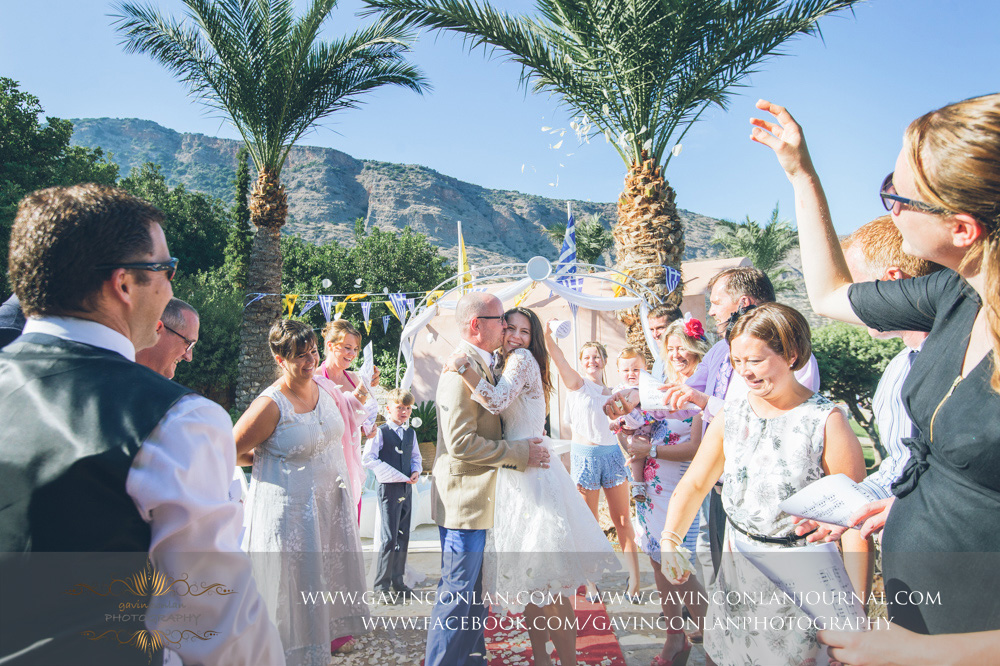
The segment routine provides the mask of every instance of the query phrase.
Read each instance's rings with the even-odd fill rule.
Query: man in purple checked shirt
[[[715,415],[722,411],[725,401],[744,397],[749,390],[744,381],[734,381],[728,343],[725,339],[727,327],[748,309],[759,304],[776,301],[773,285],[765,273],[753,267],[739,267],[726,270],[713,277],[709,284],[711,305],[708,313],[716,321],[716,331],[719,341],[709,350],[693,375],[685,383],[664,388],[664,405],[676,411],[683,405],[693,404],[703,412],[703,433]],[[714,573],[718,570],[726,520],[719,486],[705,500],[709,504],[708,513],[709,537]],[[803,385],[818,392],[820,382],[818,366],[815,357],[811,355],[805,367],[795,373],[796,379]],[[613,403],[621,399],[624,413],[634,408],[635,396],[614,394],[609,401],[609,415],[615,416],[619,409]],[[706,576],[706,584],[714,583],[714,576]]]

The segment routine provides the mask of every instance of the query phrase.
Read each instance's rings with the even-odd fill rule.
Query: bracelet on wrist
[[[682,544],[684,539],[683,537],[675,532],[668,530],[663,530],[661,537],[661,539],[665,539],[668,535],[677,539],[678,545]]]

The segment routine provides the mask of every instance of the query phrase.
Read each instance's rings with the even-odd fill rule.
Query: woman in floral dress
[[[690,467],[673,494],[660,542],[662,572],[669,581],[681,584],[693,571],[687,549],[682,546],[683,536],[704,498],[721,474],[723,482],[722,497],[728,519],[723,546],[723,557],[706,625],[706,651],[719,666],[759,664],[770,666],[814,666],[827,663],[827,652],[816,641],[816,627],[798,606],[786,601],[779,588],[740,552],[773,553],[794,551],[807,545],[805,536],[796,536],[793,517],[780,510],[779,503],[824,475],[843,473],[858,482],[866,476],[861,447],[843,412],[831,402],[798,383],[793,372],[806,363],[811,351],[809,325],[801,314],[788,306],[769,302],[743,314],[727,334],[734,371],[750,387],[747,397],[727,402],[723,412],[714,418]],[[848,572],[857,595],[866,597],[870,581],[869,544],[852,529],[843,539],[844,551],[863,554],[849,559]]]

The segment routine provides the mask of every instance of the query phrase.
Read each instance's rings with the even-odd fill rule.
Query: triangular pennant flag
[[[347,304],[346,302],[340,302],[335,305],[335,314],[334,319],[337,320],[342,316]]]
[[[364,321],[364,325],[366,329],[366,334],[370,335],[371,328],[372,326],[372,322],[368,320]]]
[[[537,284],[538,283],[533,281],[515,300],[514,307],[520,307]]]
[[[459,276],[458,282],[462,289],[462,293],[465,293],[467,284],[472,280],[471,275],[468,274],[470,270],[466,249],[462,232],[462,223],[458,220],[457,225],[458,246],[459,246],[457,271]]]
[[[399,292],[389,294],[390,301],[392,305],[391,310],[403,324],[407,311],[406,305],[407,306],[405,295]]]
[[[406,301],[407,307],[411,315],[413,314],[415,307],[415,299],[413,298],[407,298]]]
[[[333,303],[333,296],[327,295],[319,295],[319,300],[321,309],[324,315],[325,320],[329,322],[331,318],[331,310]]]
[[[382,317],[382,322],[384,330],[384,333],[387,333],[388,327],[391,319],[391,315],[386,315]]]
[[[257,301],[265,297],[267,294],[257,293],[252,294],[247,294],[255,297],[244,305],[244,309],[245,309]]]
[[[284,297],[283,302],[283,306],[288,312],[288,316],[291,317],[293,313],[294,306],[298,298],[298,294],[289,294]]]
[[[675,291],[679,285],[681,280],[681,272],[675,268],[670,266],[664,266],[666,273],[665,278],[665,282],[668,293]]]
[[[442,290],[437,290],[432,292],[427,292],[427,305],[428,307],[432,305],[446,293]]]
[[[361,303],[362,310],[364,323],[370,327],[369,320],[370,322],[370,315],[372,302],[366,301]]]
[[[317,300],[310,300],[305,302],[300,312],[300,316],[304,315],[308,311],[313,307],[317,305],[320,302]]]
[[[399,317],[393,305],[390,301],[384,301],[384,303],[388,309],[389,309],[393,316]]]
[[[623,276],[619,276],[617,280],[618,284],[616,286],[614,290],[614,297],[619,297],[626,293],[626,289],[624,285],[631,273],[631,270],[627,270]]]

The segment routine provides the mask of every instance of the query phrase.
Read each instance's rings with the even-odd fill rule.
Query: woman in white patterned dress
[[[256,580],[272,620],[278,628],[289,666],[328,666],[333,644],[342,649],[343,638],[365,632],[370,610],[362,600],[366,582],[353,496],[344,455],[343,439],[346,428],[359,424],[360,403],[348,396],[344,398],[347,417],[330,391],[340,392],[324,378],[312,376],[319,361],[315,333],[303,322],[283,320],[272,326],[268,342],[283,375],[254,401],[233,428],[238,455],[253,452],[253,472],[245,509],[249,518],[244,538],[245,548],[250,554]],[[355,596],[355,601],[305,604],[301,593],[333,591]]]
[[[498,469],[495,503],[495,524],[489,535],[483,573],[484,589],[490,594],[495,605],[509,612],[525,612],[535,665],[551,664],[545,645],[551,637],[563,666],[576,665],[574,610],[566,598],[574,596],[578,587],[590,579],[598,581],[603,573],[621,568],[600,526],[576,490],[576,486],[563,465],[555,463],[548,468],[530,468],[524,472]],[[473,397],[491,412],[501,414],[505,439],[518,439],[543,436],[549,390],[548,359],[537,316],[527,308],[514,308],[506,313],[507,326],[503,344],[504,362],[502,374],[494,386],[467,368],[462,378],[473,389]],[[446,366],[456,370],[468,362],[463,353],[451,357]],[[561,628],[547,631],[550,624]]]
[[[808,323],[795,309],[776,303],[766,303],[741,316],[727,334],[734,371],[750,388],[746,398],[727,402],[722,413],[714,418],[690,467],[678,485],[671,500],[661,539],[661,568],[665,577],[678,585],[694,571],[681,537],[696,515],[702,500],[721,474],[723,483],[723,501],[728,519],[715,595],[709,611],[705,641],[708,654],[718,666],[765,664],[776,666],[816,666],[827,663],[827,652],[816,642],[816,628],[800,608],[786,600],[777,586],[740,553],[794,551],[807,545],[805,536],[795,536],[793,517],[780,510],[780,502],[824,475],[842,473],[859,482],[866,476],[861,448],[844,415],[833,403],[798,383],[793,373],[808,360],[811,349]],[[848,560],[848,572],[857,594],[866,597],[870,582],[869,543],[852,530],[843,540],[844,550],[863,554]]]

